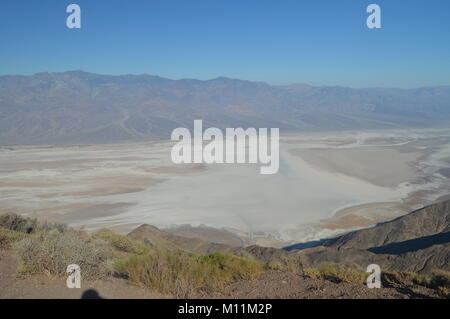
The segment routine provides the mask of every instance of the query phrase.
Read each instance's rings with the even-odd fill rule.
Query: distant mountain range
[[[80,71],[72,71],[61,73],[40,73],[28,76],[10,75],[0,77],[0,145],[33,144],[73,144],[108,143],[143,140],[151,138],[170,138],[171,131],[177,127],[192,127],[194,119],[202,119],[205,127],[279,127],[281,132],[356,129],[368,129],[443,126],[450,124],[450,86],[410,89],[319,87],[300,84],[277,86],[264,83],[225,78],[219,78],[203,81],[191,79],[174,80],[148,75],[124,75],[116,76],[93,74]]]

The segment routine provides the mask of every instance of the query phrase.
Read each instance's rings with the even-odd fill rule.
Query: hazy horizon
[[[293,86],[297,85],[301,86],[324,87],[338,87],[356,89],[393,89],[410,90],[428,88],[450,87],[450,83],[446,84],[439,84],[428,86],[407,87],[397,86],[350,86],[334,84],[314,84],[306,82],[288,82],[283,84],[270,82],[263,79],[251,79],[231,77],[220,75],[208,78],[183,77],[179,78],[172,78],[153,73],[132,73],[128,72],[122,73],[99,73],[88,70],[76,69],[71,70],[59,71],[40,71],[29,73],[20,73],[0,74],[0,77],[15,76],[31,76],[41,74],[55,74],[74,73],[78,72],[106,76],[144,76],[155,77],[175,81],[200,81],[205,82],[220,79],[238,80],[239,81],[262,83],[272,86]]]
[[[450,41],[446,41],[450,27],[448,16],[450,5],[448,1],[411,0],[406,6],[403,2],[381,0],[376,2],[381,8],[381,29],[369,29],[366,25],[368,2],[363,0],[347,1],[284,1],[282,5],[277,1],[201,1],[189,2],[172,0],[168,1],[112,1],[104,2],[80,0],[76,2],[81,8],[81,29],[69,29],[66,25],[66,3],[47,0],[36,2],[21,0],[3,3],[0,13],[0,21],[9,28],[2,34],[4,43],[0,65],[0,74],[32,74],[42,71],[87,70],[101,74],[148,73],[176,79],[188,78],[209,79],[221,76],[285,85],[291,83],[308,83],[315,86],[374,87],[395,87],[408,88],[450,85]]]

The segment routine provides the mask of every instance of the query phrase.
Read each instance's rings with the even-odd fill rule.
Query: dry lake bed
[[[0,213],[14,212],[50,221],[56,221],[91,230],[107,227],[124,233],[143,223],[151,224],[187,236],[206,237],[215,241],[242,245],[256,243],[269,246],[281,246],[296,242],[320,239],[387,220],[446,197],[450,194],[450,130],[438,129],[406,130],[282,134],[280,141],[280,170],[275,175],[260,175],[258,164],[172,164],[170,156],[172,142],[160,141],[111,145],[56,147],[0,147]]]

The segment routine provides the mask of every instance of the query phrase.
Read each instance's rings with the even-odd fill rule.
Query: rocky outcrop
[[[379,264],[384,270],[409,271],[425,273],[435,269],[450,270],[450,200],[423,208],[406,215],[368,229],[358,230],[336,238],[324,241],[321,246],[296,252],[304,257],[305,264],[316,266],[327,263],[334,263],[343,264],[363,269],[372,263]]]
[[[415,239],[422,238],[450,231],[450,201],[440,203],[431,205],[395,219],[391,221],[379,224],[372,228],[355,231],[339,237],[324,242],[324,246],[340,249],[369,249],[373,247],[380,247],[395,243],[404,242]]]
[[[174,235],[167,231],[161,230],[154,226],[143,224],[126,235],[136,240],[142,241],[145,245],[161,247],[167,249],[180,249],[200,254],[223,253],[232,253],[238,255],[248,256],[249,254],[244,248],[228,246],[223,244],[210,242],[197,238],[190,238]]]

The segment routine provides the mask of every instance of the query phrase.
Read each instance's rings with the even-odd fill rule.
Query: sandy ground
[[[232,243],[236,245],[256,243],[267,246],[281,246],[287,243],[320,239],[398,216],[450,194],[449,174],[450,164],[450,131],[446,130],[384,131],[296,134],[282,136],[280,147],[280,171],[274,175],[259,175],[259,165],[243,164],[239,165],[223,164],[210,165],[196,164],[174,165],[170,158],[171,142],[155,142],[114,145],[59,147],[18,147],[12,150],[0,148],[0,212],[15,212],[48,220],[63,222],[90,230],[106,227],[125,233],[143,223],[152,224],[158,227],[175,229],[182,224],[195,227],[176,230],[184,235]],[[203,227],[221,228],[220,232],[214,234]]]

